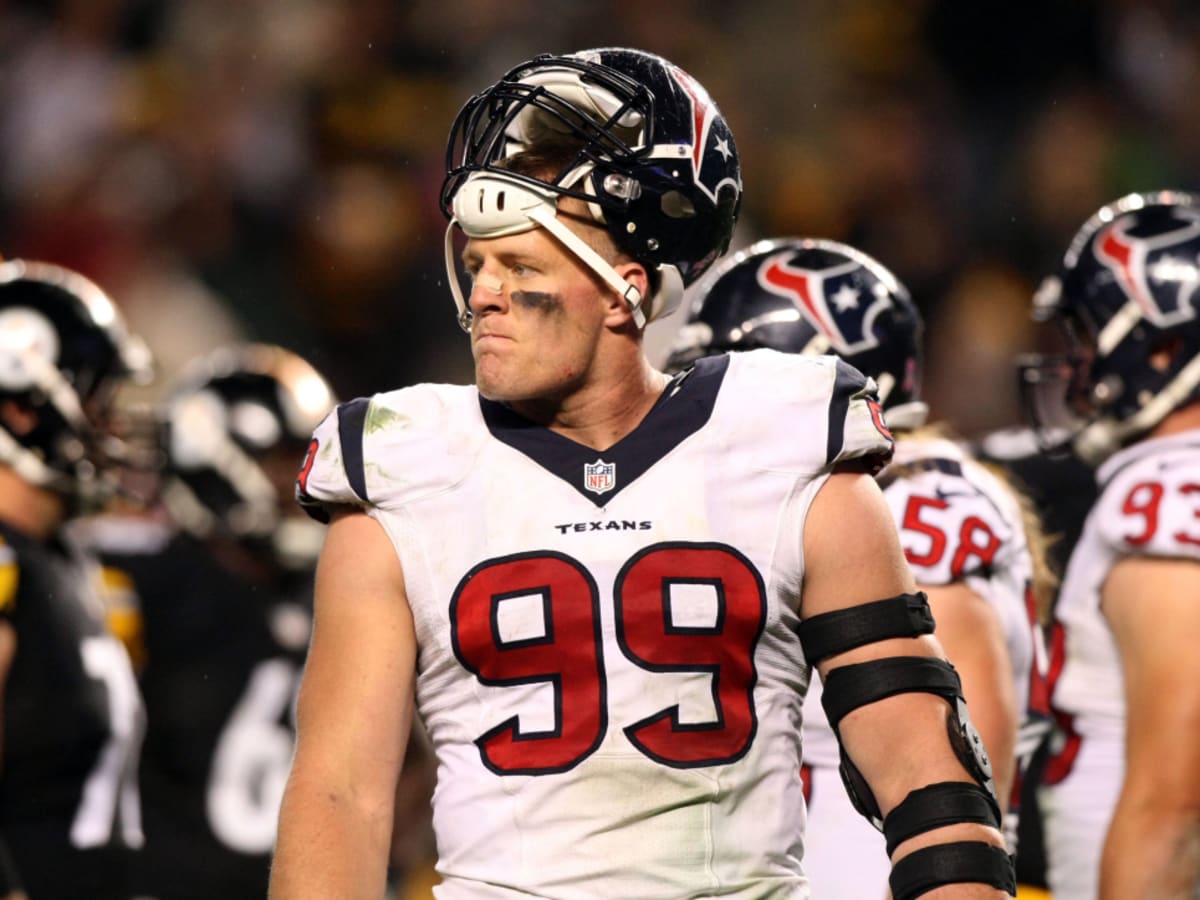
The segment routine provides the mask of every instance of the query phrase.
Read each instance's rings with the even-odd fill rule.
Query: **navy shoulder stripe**
[[[828,430],[826,465],[834,461],[843,448],[845,423],[849,408],[850,400],[862,392],[867,382],[865,377],[859,370],[837,357],[835,383],[828,411]]]
[[[369,502],[366,486],[363,453],[363,445],[365,417],[370,402],[370,398],[360,398],[338,405],[338,430],[342,453],[342,463],[350,487],[362,502]]]

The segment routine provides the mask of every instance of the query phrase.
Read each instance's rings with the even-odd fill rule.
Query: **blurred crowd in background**
[[[87,275],[107,291],[154,354],[159,378],[138,397],[152,402],[188,363],[220,347],[250,341],[282,345],[314,364],[342,400],[423,381],[470,382],[472,359],[445,282],[440,191],[447,133],[463,101],[536,53],[615,45],[651,50],[680,65],[706,85],[733,129],[746,190],[734,250],[763,237],[812,236],[844,241],[880,260],[908,286],[927,323],[924,397],[936,417],[969,439],[1020,421],[1013,361],[1039,341],[1029,314],[1032,292],[1085,218],[1127,192],[1200,188],[1200,124],[1192,100],[1200,78],[1200,5],[1188,0],[1048,0],[1038,4],[951,0],[671,0],[44,0],[0,0],[0,256],[50,261]],[[427,829],[397,833],[398,878],[424,897],[426,871],[399,871],[433,854]],[[649,327],[651,358],[664,361],[683,312]],[[429,783],[400,798],[399,821],[421,821]]]
[[[1017,420],[1012,354],[1032,344],[1028,298],[1080,222],[1104,203],[1128,191],[1199,186],[1200,126],[1191,99],[1200,74],[1200,7],[1183,0],[1063,0],[1034,4],[979,0],[878,0],[729,3],[711,0],[646,3],[626,0],[11,0],[0,5],[0,254],[54,261],[87,274],[108,290],[153,350],[165,381],[188,358],[234,339],[272,340],[308,357],[345,398],[421,381],[470,381],[470,356],[445,286],[438,196],[448,126],[464,100],[531,55],[606,45],[636,46],[662,54],[703,80],[730,123],[741,153],[746,194],[736,245],[784,233],[849,241],[889,266],[909,286],[928,321],[927,400],[967,437]]]

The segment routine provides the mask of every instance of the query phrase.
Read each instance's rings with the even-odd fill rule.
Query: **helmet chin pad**
[[[637,288],[623,279],[610,264],[556,216],[559,192],[532,179],[512,174],[493,171],[481,171],[472,174],[461,186],[452,199],[452,218],[445,237],[445,261],[448,280],[459,314],[459,321],[464,330],[469,330],[471,314],[459,283],[455,267],[453,232],[455,224],[470,238],[487,239],[512,235],[543,227],[570,252],[628,302],[638,327],[643,328],[647,322],[668,315],[678,307],[684,292],[682,277],[674,266],[658,266],[659,287],[647,304]]]

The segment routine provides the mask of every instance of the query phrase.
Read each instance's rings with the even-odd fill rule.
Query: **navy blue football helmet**
[[[223,537],[262,552],[283,569],[304,570],[314,564],[323,538],[320,525],[309,519],[294,503],[294,477],[315,428],[335,404],[334,394],[323,376],[298,355],[270,343],[223,347],[189,364],[169,389],[158,416],[166,452],[166,466],[161,493],[165,507],[181,528],[200,538]]]
[[[0,462],[11,467],[28,482],[53,490],[67,498],[75,511],[87,511],[105,502],[118,489],[116,467],[127,462],[128,446],[113,433],[113,403],[118,386],[129,381],[148,382],[152,375],[152,356],[143,341],[127,332],[123,319],[108,295],[92,281],[73,271],[50,263],[13,259],[0,263],[0,399],[8,400],[32,414],[27,427],[15,419],[0,428]]]
[[[741,202],[742,190],[739,159],[729,125],[703,87],[683,70],[657,55],[634,49],[600,48],[561,56],[543,55],[521,64],[465,104],[453,125],[447,147],[447,172],[440,196],[445,215],[471,236],[500,236],[547,223],[526,214],[539,198],[552,206],[559,196],[573,196],[587,203],[592,217],[606,229],[619,248],[657,273],[662,283],[648,308],[650,320],[667,314],[679,300],[683,287],[697,279],[728,247]],[[574,151],[568,163],[548,182],[510,172],[502,164],[514,154],[548,144],[568,145]],[[636,311],[643,298],[629,298]]]
[[[1029,354],[1021,360],[1020,373],[1026,410],[1046,446],[1068,443],[1082,459],[1095,464],[1156,426],[1168,413],[1200,397],[1200,206],[1195,195],[1172,191],[1128,195],[1100,209],[1076,233],[1056,273],[1044,279],[1034,297],[1034,319],[1055,323],[1066,346],[1061,354]]]
[[[808,355],[835,354],[875,380],[890,427],[901,429],[919,428],[927,416],[927,406],[920,401],[923,320],[904,286],[879,262],[857,249],[836,241],[810,238],[762,240],[722,261],[698,287],[687,322],[679,332],[666,367],[670,371],[680,371],[700,357],[730,351],[763,348]]]

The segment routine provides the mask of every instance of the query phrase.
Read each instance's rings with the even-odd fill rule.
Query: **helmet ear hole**
[[[670,191],[661,196],[660,207],[663,213],[672,219],[688,219],[696,217],[696,207],[689,197],[678,191]]]
[[[1148,363],[1152,369],[1160,373],[1166,372],[1174,366],[1185,349],[1185,343],[1178,335],[1168,334],[1159,337],[1151,348],[1148,357]]]

